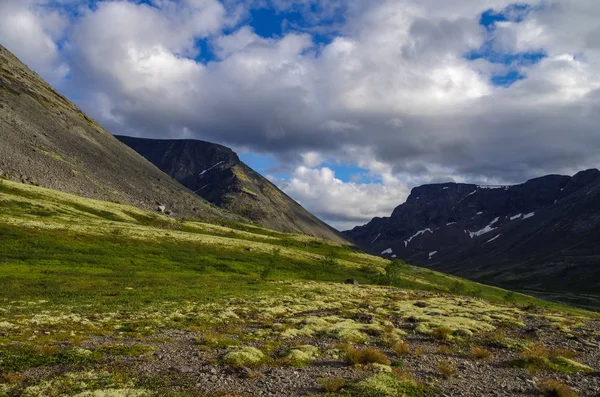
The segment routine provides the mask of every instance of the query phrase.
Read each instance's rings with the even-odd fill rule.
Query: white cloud
[[[340,230],[346,230],[360,223],[366,223],[376,216],[387,216],[401,202],[405,200],[408,195],[409,190],[406,185],[396,179],[387,181],[383,183],[373,183],[365,184],[349,182],[345,182],[335,177],[335,172],[328,167],[314,168],[299,166],[289,180],[274,180],[286,193],[293,197],[304,206],[311,209],[315,214]]]
[[[67,18],[58,11],[45,8],[49,0],[25,0],[21,1],[5,0],[0,0],[0,43],[18,56],[26,64],[52,82],[58,82],[69,73],[69,67],[61,59],[57,42],[61,40],[68,23]]]

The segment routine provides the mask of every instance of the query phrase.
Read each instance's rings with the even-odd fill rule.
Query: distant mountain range
[[[549,298],[600,308],[600,170],[591,169],[572,176],[549,175],[512,186],[481,186],[470,184],[449,183],[425,185],[413,189],[406,202],[396,208],[389,218],[376,218],[367,224],[344,233],[367,252],[391,258],[401,258],[407,262],[511,289],[530,292]]]
[[[286,232],[307,234],[346,244],[347,240],[343,235],[320,220],[262,176],[242,162],[234,151],[224,146],[199,140],[157,140],[117,136],[117,138],[143,156],[154,165],[189,189],[210,202],[218,206],[256,222],[269,229]]]

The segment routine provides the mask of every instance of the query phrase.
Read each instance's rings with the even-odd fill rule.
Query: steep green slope
[[[167,174],[210,202],[252,220],[269,229],[292,233],[303,233],[341,243],[348,242],[343,235],[320,220],[280,190],[276,186],[242,162],[232,150],[221,145],[197,140],[159,140],[117,136],[119,140],[131,147]]]
[[[170,178],[138,154],[120,142],[44,81],[0,45],[0,175],[8,179],[51,188],[92,198],[125,203],[154,211],[161,207],[177,215],[215,221],[240,218],[211,205]]]

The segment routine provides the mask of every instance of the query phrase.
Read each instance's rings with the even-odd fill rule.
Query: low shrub
[[[452,333],[452,329],[448,327],[442,327],[439,327],[432,330],[431,334],[435,339],[442,340],[447,340],[450,336]]]
[[[438,348],[437,352],[438,354],[445,355],[452,355],[456,353],[456,348],[453,347],[448,345],[442,345]]]
[[[488,350],[484,348],[476,347],[472,347],[469,353],[470,357],[477,359],[487,359],[493,356],[493,354]]]
[[[410,349],[408,344],[404,341],[400,341],[394,345],[393,348],[394,352],[398,355],[407,355],[410,353]]]
[[[346,381],[342,378],[334,377],[331,377],[327,378],[322,378],[318,380],[318,382],[321,387],[325,392],[332,393],[337,393],[344,386],[345,382]]]
[[[449,361],[447,360],[443,360],[438,363],[438,370],[443,377],[447,379],[451,378],[453,376],[457,373],[457,370],[456,366]]]
[[[357,349],[349,347],[346,352],[346,359],[349,364],[357,365],[358,364],[362,365],[376,363],[386,365],[391,365],[390,361],[384,353],[378,349],[372,348]]]
[[[545,395],[549,397],[578,397],[578,394],[571,388],[565,384],[557,380],[553,379],[545,379],[537,382],[536,384],[536,388]]]

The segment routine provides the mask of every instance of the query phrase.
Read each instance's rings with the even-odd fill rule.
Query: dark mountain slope
[[[0,177],[73,193],[86,197],[125,203],[148,209],[156,210],[160,205],[176,214],[208,220],[241,219],[211,205],[166,175],[141,156],[120,142],[23,64],[7,50],[0,45]]]
[[[376,218],[368,224],[344,233],[369,252],[403,259],[411,263],[513,289],[532,292],[548,297],[596,307],[600,307],[600,171],[594,169],[581,172],[572,177],[555,175],[534,179],[520,185],[495,187],[453,183],[426,185],[413,189],[406,202],[395,209],[390,218]]]
[[[347,242],[344,236],[317,218],[259,174],[243,163],[233,151],[225,146],[197,140],[156,140],[118,136],[117,138],[135,150],[159,168],[188,188],[212,203],[252,220],[270,229],[286,232],[307,234],[341,243]]]

